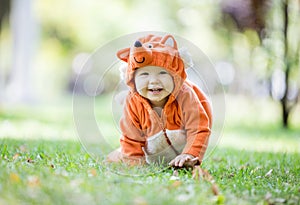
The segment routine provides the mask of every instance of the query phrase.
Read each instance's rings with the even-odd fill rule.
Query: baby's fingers
[[[176,166],[181,167],[184,165],[187,159],[185,158],[180,158],[178,161],[178,162]]]
[[[191,159],[187,159],[185,163],[184,162],[184,166],[188,167],[192,167],[195,166],[195,163],[196,165],[199,159],[198,157]]]
[[[170,163],[169,161],[169,166],[175,166],[175,159],[174,159],[172,160],[171,161]]]
[[[181,162],[182,158],[178,156],[170,162],[169,165],[172,166],[178,167],[180,164],[180,160]]]

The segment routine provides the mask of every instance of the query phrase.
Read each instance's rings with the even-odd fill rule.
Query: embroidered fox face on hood
[[[165,69],[172,75],[175,86],[173,91],[173,95],[176,95],[182,84],[186,78],[186,74],[183,61],[179,54],[177,43],[172,35],[166,35],[162,37],[154,35],[148,35],[139,39],[130,47],[122,49],[117,52],[117,57],[122,60],[128,64],[125,74],[125,80],[128,86],[131,87],[132,91],[136,91],[134,83],[134,72],[138,69],[142,67],[149,66],[156,66],[161,67]]]

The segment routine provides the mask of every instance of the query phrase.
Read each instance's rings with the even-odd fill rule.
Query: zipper
[[[165,127],[163,130],[164,136],[166,140],[166,141],[168,144],[176,154],[177,155],[179,155],[178,151],[175,149],[168,137],[166,132]]]
[[[162,109],[161,114],[161,118],[155,110],[151,110],[155,113],[154,114],[158,120],[160,126],[162,130],[166,141],[171,148],[175,153],[177,155],[179,155],[179,152],[175,149],[170,140],[168,136],[167,135],[165,125],[165,116],[164,109]]]

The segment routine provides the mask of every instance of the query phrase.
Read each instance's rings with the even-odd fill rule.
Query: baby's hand
[[[189,154],[181,154],[179,155],[169,163],[170,166],[179,167],[183,167],[183,166],[187,167],[191,167],[195,166],[198,161],[198,157],[195,157]]]

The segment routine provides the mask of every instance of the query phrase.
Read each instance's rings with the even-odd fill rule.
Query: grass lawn
[[[153,204],[293,204],[300,204],[300,133],[299,118],[293,116],[292,128],[287,131],[280,128],[278,121],[278,113],[274,115],[277,105],[265,100],[253,103],[243,98],[231,97],[227,103],[226,125],[218,145],[203,163],[202,168],[208,171],[213,178],[209,180],[205,177],[193,177],[191,170],[175,170],[171,168],[159,169],[150,166],[129,168],[129,173],[134,173],[140,176],[127,176],[115,173],[104,164],[100,158],[94,158],[90,157],[80,143],[73,128],[72,111],[68,103],[61,107],[10,108],[0,109],[0,205],[13,204],[134,204],[138,205]],[[245,110],[235,114],[236,105],[244,105]],[[258,110],[263,105],[269,109]],[[258,117],[253,113],[259,113]],[[105,112],[100,109],[99,113]]]

